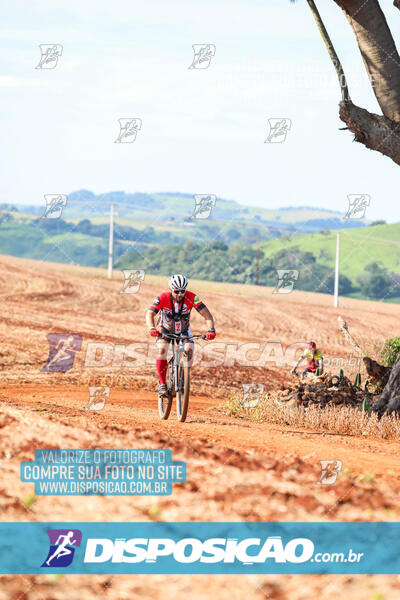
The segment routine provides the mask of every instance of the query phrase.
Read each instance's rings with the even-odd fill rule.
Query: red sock
[[[159,383],[161,384],[165,384],[166,382],[167,364],[167,360],[165,359],[157,358],[156,363],[156,365],[159,377]]]

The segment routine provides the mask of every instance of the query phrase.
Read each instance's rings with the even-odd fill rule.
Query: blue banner
[[[400,523],[240,523],[105,523],[80,523],[0,523],[0,573],[5,574],[109,574],[296,574],[400,574]]]
[[[159,496],[172,494],[172,483],[186,481],[186,462],[172,460],[172,450],[166,449],[36,449],[35,460],[22,462],[20,468],[21,481],[34,483],[36,495],[155,495]]]

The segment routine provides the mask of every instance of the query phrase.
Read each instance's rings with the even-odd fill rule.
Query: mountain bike
[[[308,375],[312,375],[317,377],[323,374],[320,367],[318,367],[315,372],[305,369],[300,373],[297,372],[297,370],[292,370],[291,373],[297,377],[302,379],[306,379]]]
[[[176,408],[178,421],[183,422],[186,420],[189,403],[190,381],[190,368],[189,351],[184,348],[186,342],[191,341],[195,338],[206,339],[206,334],[191,335],[167,333],[169,334],[160,334],[162,338],[171,340],[172,350],[172,355],[168,362],[166,378],[167,394],[158,397],[158,405],[159,415],[161,419],[165,420],[169,417],[172,405],[172,399],[176,396]]]

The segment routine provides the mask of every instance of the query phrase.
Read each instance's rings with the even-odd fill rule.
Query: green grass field
[[[379,261],[391,271],[400,272],[400,223],[395,224],[370,226],[362,229],[346,229],[340,231],[340,272],[353,280],[361,275],[368,264],[375,261]],[[296,247],[303,251],[311,251],[322,265],[334,266],[336,249],[336,231],[328,234],[313,234],[297,235],[273,240],[261,243],[261,247],[267,257],[284,248],[290,249]]]
[[[69,263],[69,258],[77,263],[96,266],[106,264],[108,253],[108,227],[104,228],[102,236],[88,235],[84,233],[59,231],[45,227],[45,221],[37,220],[37,216],[20,213],[13,213],[13,220],[2,222],[0,228],[0,253],[30,258],[43,258]],[[390,272],[398,273],[400,269],[400,223],[386,225],[378,225],[360,228],[347,228],[340,230],[340,273],[348,277],[352,282],[354,287],[358,287],[358,277],[363,274],[367,265],[373,262],[379,262]],[[151,224],[154,230],[160,234],[147,242],[147,246],[164,247],[164,244],[177,243],[182,246],[186,240],[201,241],[213,238],[212,226],[219,232],[221,239],[227,228],[239,228],[245,244],[238,250],[240,257],[246,252],[246,242],[254,244],[257,238],[254,234],[255,221],[237,224],[219,220],[212,220],[205,223],[195,223],[194,228],[180,224],[166,225],[161,222]],[[322,233],[293,234],[260,242],[260,248],[267,258],[284,249],[288,251],[298,248],[300,252],[311,252],[316,258],[318,265],[324,265],[333,270],[335,262],[336,242],[336,231]],[[139,231],[150,225],[149,221],[122,216],[116,216],[116,232],[119,225],[133,227]],[[115,240],[115,257],[119,256],[135,242],[123,239]],[[100,216],[89,219],[96,225],[108,225],[108,216]],[[210,268],[215,267],[212,254],[207,253],[205,260],[210,260]],[[217,267],[212,277],[224,280]],[[363,298],[357,289],[350,295],[354,298]],[[76,224],[80,219],[68,219],[69,222]],[[304,210],[304,218],[312,216]],[[204,228],[207,224],[210,228],[209,233]],[[165,232],[171,233],[171,237],[165,236]],[[176,202],[183,202],[178,197]]]

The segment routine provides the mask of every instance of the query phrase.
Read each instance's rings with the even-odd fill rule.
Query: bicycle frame
[[[194,338],[206,339],[206,334],[200,334],[192,335],[165,333],[160,336],[165,339],[172,341],[172,355],[168,362],[169,372],[169,381],[167,381],[167,396],[165,398],[159,396],[159,411],[161,419],[167,419],[171,410],[172,398],[176,396],[178,418],[182,423],[186,418],[187,410],[189,399],[190,375],[190,362],[189,358],[190,354],[188,349],[185,349],[185,344],[193,341]],[[182,368],[182,355],[186,358],[185,364],[186,374],[182,380],[183,373]],[[184,392],[184,400],[181,399]]]
[[[169,361],[171,365],[173,373],[173,381],[171,381],[171,388],[176,391],[176,387],[178,382],[178,371],[180,360],[182,354],[186,355],[189,360],[189,351],[184,348],[185,344],[192,341],[195,338],[200,338],[205,339],[207,335],[203,334],[197,334],[189,336],[184,334],[170,334],[162,334],[161,337],[165,339],[170,339],[172,343],[171,352],[172,350],[172,355]]]
[[[172,355],[170,360],[171,366],[171,371],[172,378],[171,385],[171,389],[175,391],[175,396],[179,380],[178,375],[179,364],[182,354],[183,354],[189,357],[189,353],[188,350],[185,350],[184,346],[187,342],[182,339],[178,340],[172,339],[171,347]]]

